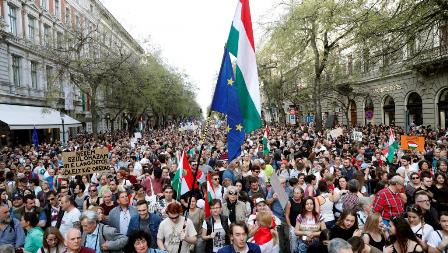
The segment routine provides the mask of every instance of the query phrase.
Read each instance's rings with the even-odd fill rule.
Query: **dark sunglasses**
[[[229,192],[229,195],[237,195],[237,193],[235,192]]]
[[[260,173],[260,171],[259,170],[255,170],[252,172],[256,173]]]
[[[97,190],[96,189],[92,189],[92,190],[89,191],[91,192],[97,192]]]
[[[419,177],[412,177],[413,181],[415,179],[419,179]]]

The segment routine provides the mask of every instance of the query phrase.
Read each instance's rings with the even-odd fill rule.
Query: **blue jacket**
[[[162,221],[159,215],[151,213],[149,213],[149,218],[148,216],[149,222],[149,228],[151,239],[151,243],[150,247],[156,249],[158,248],[157,243],[157,235],[160,223]],[[138,214],[133,216],[132,215],[129,225],[127,233],[128,237],[129,236],[135,231],[140,230],[140,222],[141,218]]]
[[[25,234],[23,229],[19,220],[11,217],[12,221],[11,223],[7,225],[3,231],[0,231],[0,245],[10,244],[16,248],[16,249],[22,247],[23,247],[25,239]]]
[[[247,253],[261,253],[261,251],[260,247],[256,244],[248,242],[247,243],[249,249]],[[218,253],[236,253],[234,249],[233,245],[228,245],[218,250]]]
[[[120,214],[121,208],[120,206],[116,206],[109,212],[108,225],[114,227],[119,231],[120,231]],[[128,207],[130,213],[130,217],[132,217],[139,214],[137,212],[135,207],[131,206]],[[129,228],[128,229],[129,231]]]

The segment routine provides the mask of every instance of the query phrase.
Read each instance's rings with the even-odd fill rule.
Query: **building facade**
[[[0,100],[0,104],[8,104],[34,106],[42,107],[47,106],[47,95],[50,80],[56,68],[55,63],[42,54],[42,48],[48,47],[50,43],[60,43],[64,35],[71,27],[83,27],[83,24],[92,24],[97,27],[97,32],[103,43],[113,49],[113,45],[120,45],[136,55],[144,55],[144,50],[98,0],[0,0]],[[59,99],[53,107],[84,123],[82,129],[88,132],[92,131],[90,121],[91,117],[88,106],[89,98],[78,89],[70,80],[66,74],[54,82],[59,86]],[[111,124],[106,110],[101,110],[98,131],[106,131]],[[0,135],[4,138],[7,127],[3,124],[0,128]],[[117,118],[116,126],[121,126],[122,118]]]
[[[444,24],[434,28],[421,40],[425,40],[425,44],[417,39],[416,44],[417,49],[407,46],[398,51],[394,56],[394,62],[386,56],[375,64],[368,65],[360,59],[356,62],[349,60],[347,67],[352,71],[361,74],[352,85],[356,90],[368,94],[349,101],[349,116],[348,123],[342,109],[330,101],[323,101],[323,115],[334,115],[340,123],[349,124],[353,126],[370,124],[394,124],[406,129],[414,125],[421,125],[444,129],[448,127],[448,25]],[[356,58],[350,55],[349,59]]]

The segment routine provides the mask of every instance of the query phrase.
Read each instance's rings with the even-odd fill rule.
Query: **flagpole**
[[[205,144],[205,140],[207,136],[208,131],[208,127],[211,117],[211,110],[210,110],[207,117],[204,127],[202,130],[201,145],[197,161],[197,167],[194,173],[193,178],[194,176],[193,181],[192,188],[190,191],[189,197],[188,204],[185,214],[185,219],[184,224],[182,230],[186,230],[187,220],[189,215],[189,211],[193,194],[195,187],[197,179],[197,176],[199,169],[200,162],[202,154]],[[178,253],[182,252],[181,251],[183,240],[181,240],[179,244]]]

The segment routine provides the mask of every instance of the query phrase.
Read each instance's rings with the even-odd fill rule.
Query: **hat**
[[[17,193],[16,193],[12,196],[12,200],[21,199],[23,199],[23,196],[21,194]]]
[[[262,203],[260,202],[266,203],[265,199],[263,198],[256,198],[255,203],[256,204]]]

